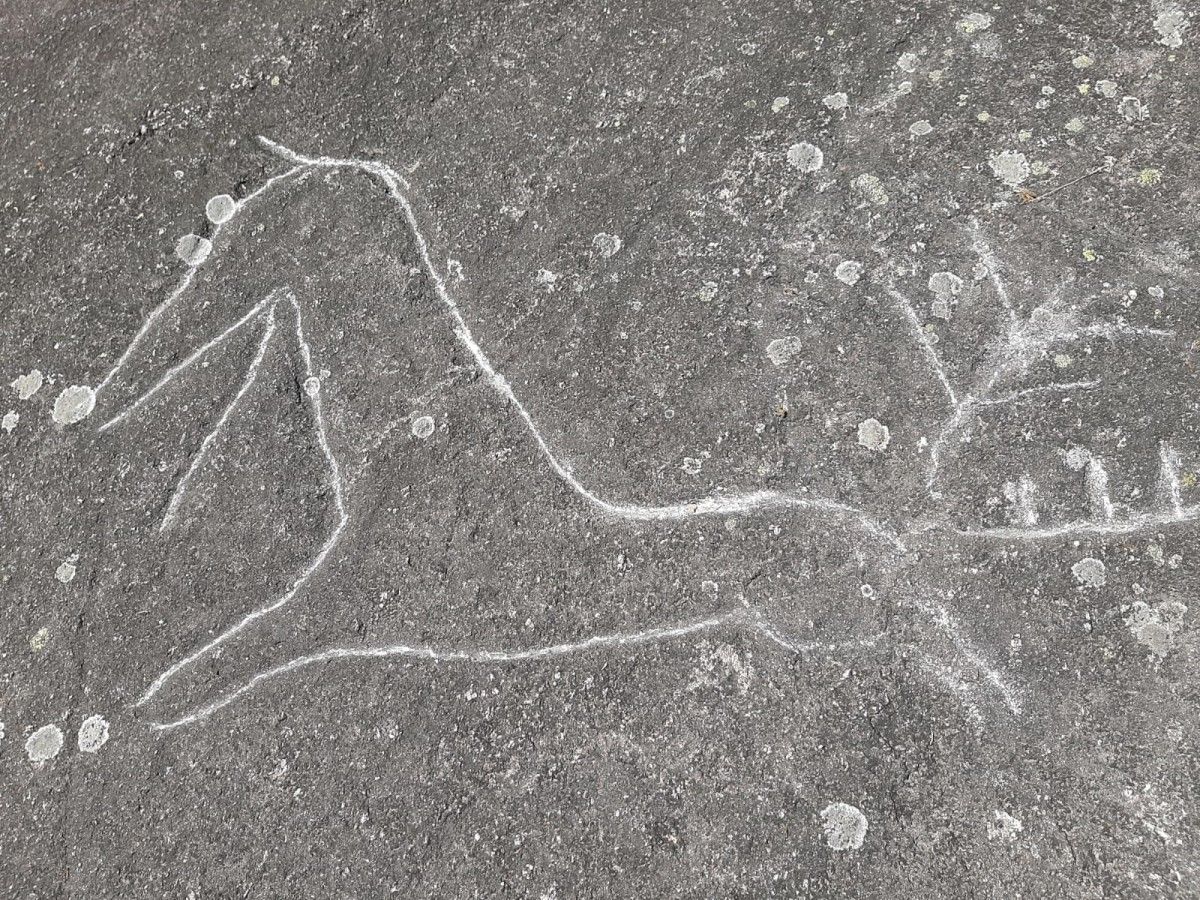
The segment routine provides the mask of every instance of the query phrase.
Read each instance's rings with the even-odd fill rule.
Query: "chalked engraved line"
[[[1003,321],[999,337],[966,391],[957,390],[911,301],[893,286],[888,288],[889,295],[900,309],[931,370],[944,392],[950,410],[930,448],[925,485],[932,499],[941,499],[937,486],[945,456],[956,438],[960,443],[969,440],[981,408],[1001,406],[1041,395],[1067,394],[1099,387],[1099,379],[1016,388],[1038,361],[1046,357],[1052,347],[1096,336],[1114,342],[1123,338],[1165,339],[1175,336],[1172,330],[1132,326],[1120,321],[1084,321],[1081,308],[1067,304],[1066,295],[1071,279],[1062,282],[1025,317],[1018,312],[1005,282],[999,257],[988,243],[978,222],[972,219],[968,228],[972,249],[1003,309]],[[1016,525],[954,530],[957,534],[973,538],[1038,542],[1071,537],[1121,535],[1200,519],[1200,505],[1185,507],[1181,502],[1179,454],[1166,443],[1161,446],[1157,511],[1126,511],[1119,515],[1109,496],[1108,477],[1102,460],[1093,456],[1088,460],[1084,486],[1089,502],[1089,517],[1055,525],[1040,525],[1036,486],[1027,475],[1021,476],[1016,487]]]
[[[189,265],[178,285],[159,305],[150,312],[135,335],[109,372],[94,388],[97,394],[105,388],[123,368],[134,351],[161,315],[165,313],[190,287],[199,267]],[[214,225],[210,240],[214,248],[226,224],[234,220],[237,214],[280,183],[285,181],[302,172],[302,168],[297,166],[278,175],[268,178],[264,184],[250,194],[235,203],[234,209],[228,220]]]
[[[317,168],[358,170],[379,179],[402,211],[426,271],[452,321],[454,333],[492,385],[517,412],[553,472],[579,496],[602,513],[626,521],[676,521],[702,516],[745,514],[775,509],[802,509],[832,515],[881,543],[889,553],[907,553],[901,535],[861,509],[836,501],[771,490],[708,497],[676,504],[641,505],[607,501],[582,484],[556,455],[505,378],[498,373],[474,337],[430,254],[428,243],[403,189],[410,189],[406,178],[379,162],[303,156],[263,137],[262,144],[294,165],[250,196],[257,198],[285,180]],[[296,345],[304,365],[310,413],[332,486],[338,521],[329,537],[285,593],[251,612],[209,642],[175,662],[160,674],[134,705],[139,707],[152,699],[184,669],[296,597],[333,551],[349,524],[339,465],[329,443],[310,347],[304,337],[302,308],[292,292],[279,288],[165,374],[151,388],[99,427],[104,432],[131,417],[154,395],[250,322],[264,316],[267,324],[255,355],[235,396],[216,423],[175,490],[160,529],[168,528],[176,519],[190,479],[246,394],[251,390],[275,330],[278,305],[284,300],[292,307]],[[264,683],[320,663],[338,660],[411,657],[450,662],[507,663],[541,659],[609,647],[616,648],[664,642],[719,628],[740,627],[796,654],[875,647],[883,635],[835,644],[792,642],[756,612],[742,608],[718,616],[666,627],[596,636],[575,642],[521,650],[445,649],[397,644],[375,647],[339,647],[303,656],[256,674],[239,687],[216,698],[175,721],[155,724],[161,730],[199,722]],[[910,604],[948,640],[959,667],[937,662],[935,680],[953,690],[974,718],[979,691],[967,679],[982,679],[982,689],[995,692],[1013,714],[1021,712],[1019,692],[982,657],[944,606],[931,598],[915,598]],[[145,323],[100,387],[106,386],[149,330]],[[190,274],[163,304],[151,313],[150,324],[193,283]],[[927,358],[938,367],[950,402],[959,403],[931,345],[927,345]],[[913,325],[917,319],[909,304]]]
[[[632,521],[678,520],[698,516],[741,514],[776,507],[811,509],[832,513],[858,526],[861,530],[903,552],[905,548],[894,531],[857,508],[831,500],[802,497],[797,494],[770,490],[725,496],[715,496],[674,504],[652,506],[610,502],[600,497],[582,484],[552,450],[532,417],[504,377],[496,371],[486,354],[474,338],[438,267],[433,264],[427,241],[409,201],[402,190],[411,189],[407,180],[389,166],[376,162],[301,155],[265,137],[259,137],[260,141],[270,150],[296,166],[333,169],[348,168],[360,170],[381,180],[402,210],[425,269],[434,284],[437,295],[451,316],[456,337],[468,351],[494,387],[517,412],[533,437],[540,451],[556,474],[586,501],[609,515]]]
[[[798,654],[817,652],[831,653],[875,646],[883,634],[861,639],[830,643],[795,643],[784,638],[746,609],[736,609],[730,612],[681,624],[632,632],[618,632],[593,636],[582,640],[522,650],[487,650],[441,649],[428,645],[389,644],[375,647],[338,647],[298,657],[254,675],[238,688],[221,695],[180,718],[167,722],[152,722],[149,727],[156,731],[169,731],[199,722],[249,694],[262,684],[312,666],[336,661],[404,658],[449,663],[498,664],[539,661],[601,649],[617,649],[658,644],[726,628],[748,628]],[[967,699],[968,710],[975,705]]]
[[[161,673],[134,705],[139,706],[150,700],[179,672],[265,616],[284,606],[292,600],[318,570],[338,543],[350,521],[344,498],[344,487],[338,462],[328,441],[318,382],[314,373],[311,352],[303,332],[301,308],[294,295],[288,292],[287,299],[293,310],[297,347],[305,370],[305,394],[309,399],[312,420],[328,472],[338,518],[337,524],[316,555],[301,572],[288,591],[266,604],[250,612],[238,622],[198,649],[180,659]],[[317,385],[316,389],[309,390],[309,385]]]
[[[251,364],[240,388],[222,413],[214,427],[203,440],[200,448],[173,493],[160,526],[160,531],[166,530],[175,521],[179,505],[195,472],[204,461],[212,444],[230,418],[237,406],[256,381],[258,370],[264,359],[276,326],[275,317],[276,306],[273,302],[267,310],[267,325],[260,340],[257,352]],[[268,302],[274,299],[274,293],[267,298]]]
[[[198,362],[212,350],[219,346],[236,333],[249,322],[261,315],[272,303],[273,298],[269,296],[255,305],[239,319],[215,337],[196,350],[182,361],[171,368],[149,389],[133,401],[128,407],[99,426],[99,431],[104,432],[127,419],[180,374]]]

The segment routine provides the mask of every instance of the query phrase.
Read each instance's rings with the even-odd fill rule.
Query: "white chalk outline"
[[[174,305],[175,301],[188,290],[199,268],[203,265],[203,261],[196,265],[189,265],[179,283],[166,299],[150,312],[135,335],[109,372],[94,388],[96,394],[103,390],[123,368],[135,349],[161,315]],[[239,213],[278,184],[301,172],[301,167],[297,166],[278,175],[268,178],[264,184],[250,194],[235,203],[235,208],[229,219],[224,222],[214,225],[209,239],[215,252],[219,236],[227,225],[235,220]]]
[[[294,598],[321,566],[340,540],[350,520],[344,499],[344,487],[338,462],[328,442],[319,389],[311,393],[304,391],[311,404],[311,413],[319,445],[326,463],[338,518],[337,524],[316,555],[297,577],[289,589],[278,597],[252,611],[212,640],[177,661],[160,674],[134,705],[139,706],[149,701],[180,671],[223,644],[259,619],[286,605]],[[310,349],[303,335],[301,308],[294,295],[288,292],[286,298],[293,308],[297,346],[304,366],[306,382],[315,377]],[[229,417],[225,416],[219,426],[209,434],[215,434]],[[260,344],[260,350],[264,353],[269,337]],[[250,378],[247,383],[252,384],[254,379]]]
[[[731,515],[786,508],[803,509],[834,515],[897,553],[907,552],[901,534],[858,508],[828,499],[770,490],[707,497],[683,503],[644,505],[607,501],[585,486],[555,454],[525,407],[476,341],[430,253],[428,243],[406,195],[410,183],[390,166],[378,162],[302,155],[264,137],[259,140],[294,167],[273,178],[239,204],[239,208],[289,178],[319,169],[354,169],[379,179],[402,211],[425,270],[453,323],[454,333],[492,385],[518,413],[553,472],[579,496],[605,515],[633,522],[686,520],[697,516]],[[175,721],[154,723],[155,728],[166,730],[203,720],[264,682],[319,663],[341,659],[410,656],[443,661],[514,662],[608,647],[661,642],[735,624],[796,653],[875,646],[880,636],[834,645],[794,643],[758,615],[741,610],[668,627],[596,636],[576,642],[522,650],[443,650],[399,644],[368,648],[341,647],[303,656],[255,675],[238,688],[221,695]],[[242,385],[209,434],[174,492],[161,528],[174,522],[192,476],[252,385],[274,334],[281,289],[273,292],[230,326],[171,369],[145,393],[99,427],[103,432],[126,420],[171,381],[253,319],[266,313],[268,324]],[[175,662],[157,677],[135,705],[140,706],[153,698],[181,671],[255,622],[290,602],[327,559],[349,524],[339,465],[328,441],[318,389],[310,394],[313,421],[333,489],[338,522],[321,548],[284,594],[254,610],[212,640]],[[918,597],[912,604],[947,637],[972,677],[981,674],[983,686],[996,692],[1013,714],[1021,711],[1019,692],[985,661],[943,605],[927,597]],[[911,303],[894,293],[957,415],[967,401],[959,399],[929,339],[924,335]],[[167,300],[153,311],[97,390],[105,388],[123,367],[153,324],[191,285],[197,266],[191,267]],[[304,337],[301,306],[289,291],[285,297],[294,310],[296,340],[308,381],[315,379],[310,349]],[[945,676],[946,666],[941,663],[937,680],[952,687],[973,712],[977,692],[962,675]]]
[[[176,519],[178,508],[193,475],[205,459],[212,444],[229,419],[237,406],[253,385],[257,377],[258,370],[264,359],[276,326],[275,317],[275,306],[273,302],[267,309],[267,325],[259,342],[258,348],[240,388],[222,413],[214,427],[205,437],[198,452],[173,493],[160,526],[160,531],[166,530]],[[267,297],[262,303],[271,301],[275,293]]]
[[[1044,301],[1023,318],[1014,304],[1001,273],[1001,262],[975,219],[968,224],[972,250],[985,270],[1004,313],[1005,328],[982,373],[977,376],[970,392],[960,395],[909,299],[892,286],[887,291],[904,316],[937,382],[941,385],[951,410],[931,446],[925,487],[933,499],[941,499],[936,489],[944,451],[953,437],[971,433],[978,409],[1011,403],[1042,394],[1089,390],[1102,384],[1097,380],[1056,383],[1015,390],[996,396],[996,389],[1026,376],[1034,362],[1046,355],[1051,347],[1089,337],[1101,337],[1112,342],[1124,337],[1169,338],[1176,334],[1168,329],[1132,326],[1124,322],[1080,322],[1082,310],[1067,306],[1066,288],[1073,282],[1069,279],[1059,284]],[[1035,511],[1030,507],[1037,488],[1027,476],[1022,476],[1021,525],[958,529],[955,533],[973,538],[1037,542],[1075,536],[1123,535],[1142,530],[1181,524],[1200,519],[1200,505],[1183,507],[1179,485],[1180,458],[1176,451],[1162,443],[1158,501],[1165,510],[1119,514],[1109,496],[1108,477],[1101,460],[1093,457],[1088,463],[1084,486],[1093,512],[1088,518],[1037,528]],[[901,541],[912,532],[901,532]]]
[[[309,667],[335,661],[370,659],[411,658],[430,662],[496,664],[539,661],[601,649],[654,645],[723,628],[742,628],[758,634],[797,654],[821,652],[829,654],[875,646],[883,635],[841,642],[797,644],[783,637],[769,625],[755,618],[750,610],[739,608],[725,613],[671,626],[596,635],[577,641],[520,650],[487,650],[439,649],[433,646],[395,643],[371,647],[338,647],[297,657],[277,666],[257,673],[236,689],[220,695],[180,718],[167,722],[151,722],[149,726],[154,731],[169,731],[199,722],[249,694],[264,683]]]

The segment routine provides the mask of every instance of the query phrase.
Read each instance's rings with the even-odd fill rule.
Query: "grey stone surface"
[[[4,4],[3,13],[0,515],[0,895],[8,897],[1197,897],[1197,472],[1197,79],[1195,11],[1182,0],[1081,4],[805,3],[291,3]]]

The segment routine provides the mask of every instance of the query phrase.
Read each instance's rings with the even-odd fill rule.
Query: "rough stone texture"
[[[1197,258],[1197,33],[1189,3],[740,3],[77,3],[3,4],[0,319],[1,383],[0,494],[0,895],[7,897],[1200,897],[1197,803]],[[431,262],[383,181],[360,168],[307,167],[216,227],[215,218],[289,168],[256,135],[306,154],[381,163],[401,175]],[[102,381],[187,270],[175,247],[189,233],[212,242],[211,253],[108,384]],[[297,596],[137,699],[174,664],[280,596],[321,557]],[[266,307],[115,426],[98,428],[267,296]],[[830,847],[822,812],[850,806],[866,817],[861,846]],[[653,506],[724,497],[637,522],[598,507],[569,478],[607,503]],[[434,274],[443,279],[502,389],[457,335]],[[292,660],[391,647],[387,658],[328,659],[256,680]],[[337,460],[349,525],[319,558],[340,519],[327,453]],[[61,730],[58,755],[26,752],[27,739],[50,724]],[[887,423],[886,451],[859,445],[863,421]],[[554,469],[503,385],[509,385],[563,470]],[[295,334],[300,308],[312,369]]]

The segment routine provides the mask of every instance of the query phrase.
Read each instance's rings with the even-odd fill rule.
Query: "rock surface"
[[[808,3],[288,3],[5,4],[3,12],[2,240],[0,514],[0,895],[7,897],[1198,897],[1197,727],[1200,422],[1197,405],[1198,76],[1194,9],[1172,0],[1084,4]]]

